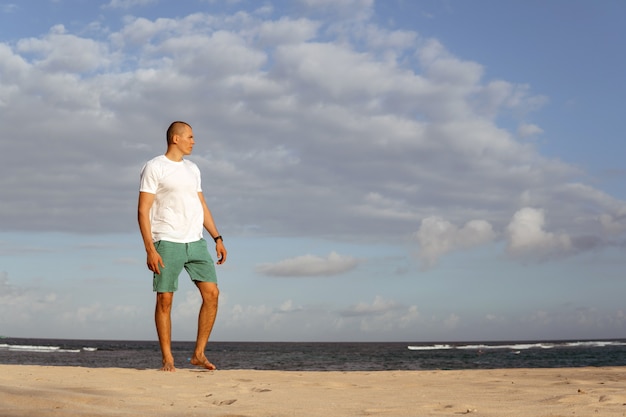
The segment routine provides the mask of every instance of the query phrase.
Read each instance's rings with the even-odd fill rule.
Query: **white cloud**
[[[72,34],[68,34],[64,26],[59,24],[54,26],[44,38],[29,38],[19,40],[17,44],[17,52],[36,57],[32,60],[35,70],[48,74],[55,73],[64,73],[68,74],[89,72],[107,67],[111,64],[112,59],[108,52],[108,46],[91,39],[82,38]]]
[[[340,255],[335,252],[332,252],[325,258],[313,255],[305,255],[283,260],[276,263],[269,263],[258,265],[256,271],[262,274],[272,276],[326,276],[342,274],[353,269],[358,265],[359,261],[353,257]]]
[[[491,242],[497,236],[490,224],[484,220],[472,220],[467,222],[461,229],[450,222],[436,216],[432,216],[422,220],[419,230],[415,233],[415,237],[419,244],[419,251],[418,256],[424,268],[432,267],[442,255],[455,250],[463,249],[467,249]]]
[[[523,258],[535,258],[544,259],[562,255],[569,253],[573,249],[570,237],[565,233],[557,234],[549,232],[544,230],[545,222],[545,215],[543,210],[529,207],[525,207],[516,212],[507,228],[508,240],[508,251],[511,256]]]
[[[278,45],[292,43],[299,43],[308,41],[315,37],[321,23],[307,19],[298,19],[294,20],[283,16],[279,21],[268,21],[262,22],[258,28],[258,34],[260,42],[265,45]]]
[[[626,225],[624,221],[624,216],[617,217],[609,214],[602,214],[599,218],[600,223],[608,235],[611,236],[619,235],[626,231]]]

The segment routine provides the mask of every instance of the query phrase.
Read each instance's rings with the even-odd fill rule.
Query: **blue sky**
[[[386,1],[360,0],[222,1],[106,0],[0,1],[0,121],[3,131],[0,171],[0,334],[7,336],[112,339],[155,339],[153,312],[154,295],[136,222],[137,179],[143,162],[165,151],[164,131],[171,121],[182,119],[193,125],[197,145],[191,158],[202,170],[204,192],[229,252],[228,263],[218,267],[221,305],[212,339],[226,341],[442,341],[623,338],[626,333],[624,240],[626,229],[623,98],[626,94],[623,17],[626,7],[623,1]],[[199,297],[184,274],[174,304],[174,340],[193,340]]]

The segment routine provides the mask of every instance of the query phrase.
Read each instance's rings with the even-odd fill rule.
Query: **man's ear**
[[[177,143],[179,139],[179,135],[175,134],[172,137],[172,143],[175,144]]]

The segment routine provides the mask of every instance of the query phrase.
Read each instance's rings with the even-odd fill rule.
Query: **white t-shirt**
[[[147,162],[142,169],[140,179],[140,191],[155,194],[155,198],[150,213],[152,237],[155,242],[161,240],[182,243],[187,243],[200,240],[203,236],[204,211],[198,195],[201,191],[201,176],[200,171],[196,164],[184,159],[179,162],[172,161],[164,155],[160,155]]]

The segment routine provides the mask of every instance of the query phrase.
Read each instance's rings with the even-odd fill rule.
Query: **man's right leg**
[[[161,370],[171,372],[175,371],[174,360],[171,348],[171,311],[174,292],[158,292],[156,296],[155,321],[157,333],[162,354],[162,366]]]
[[[178,287],[178,277],[186,260],[186,244],[164,241],[155,242],[155,248],[161,256],[164,264],[161,268],[160,274],[154,274],[153,279],[153,289],[156,293],[155,323],[160,346],[162,353],[162,371],[175,371],[174,360],[171,349],[172,330],[171,316],[171,312],[174,294]]]

